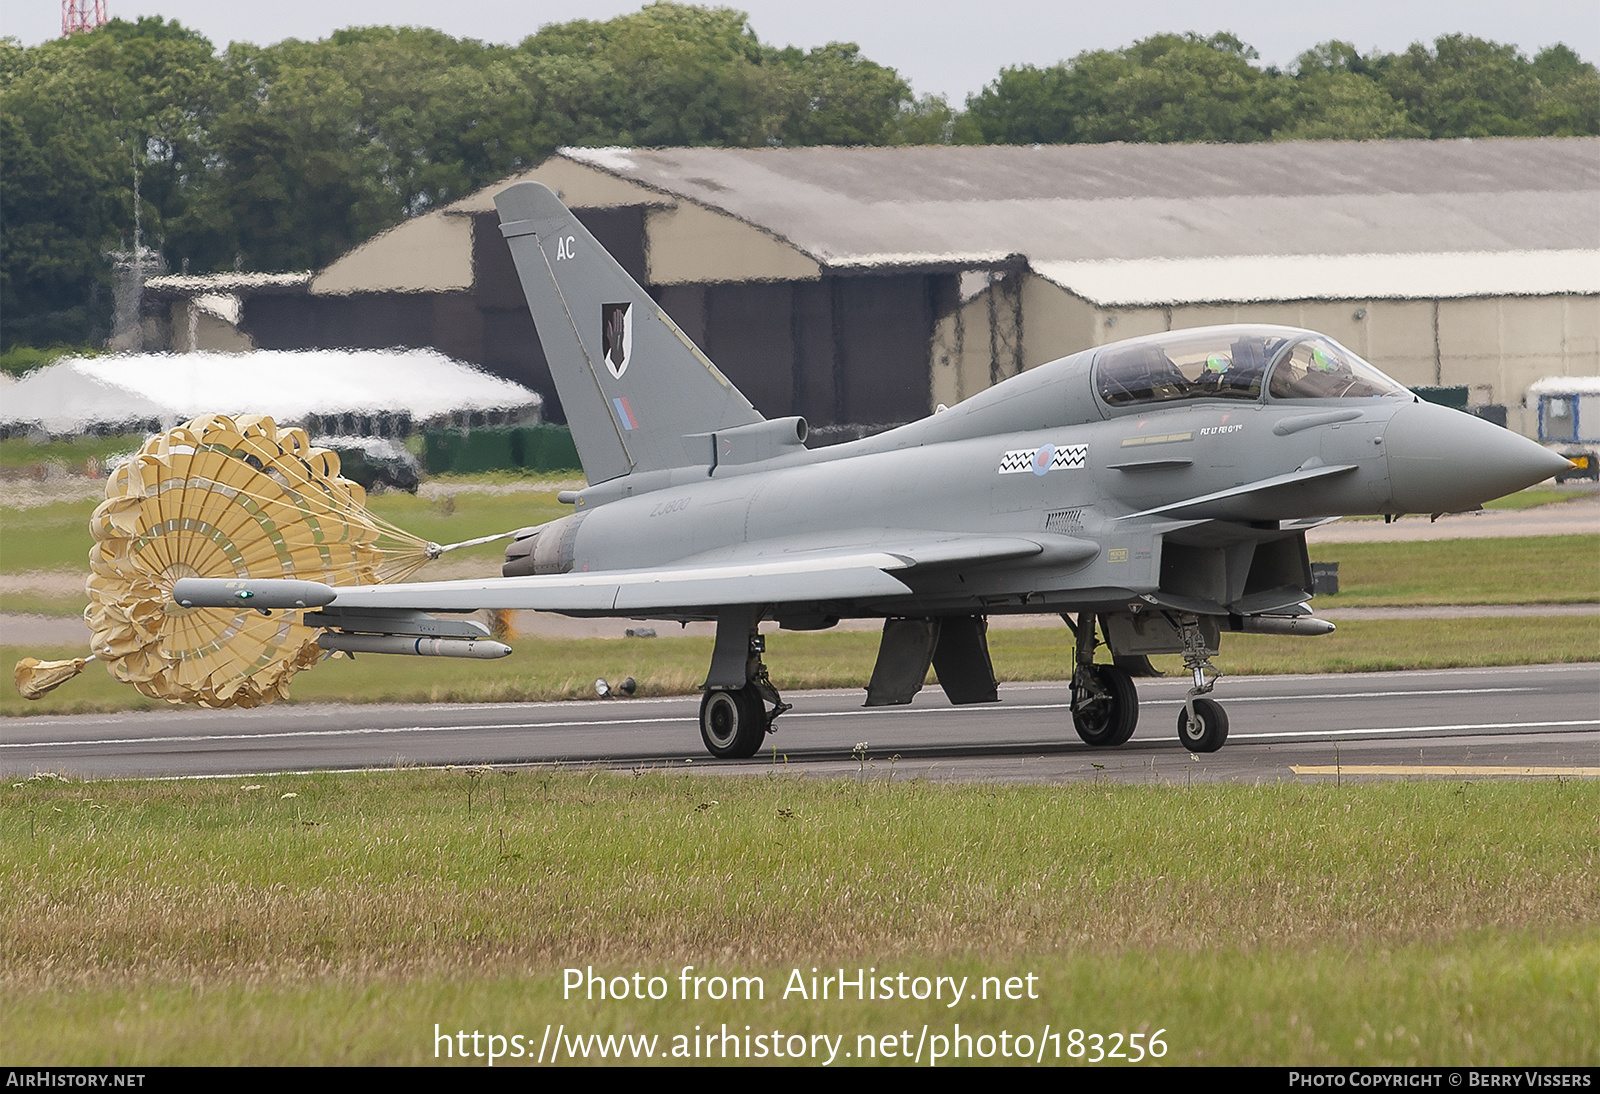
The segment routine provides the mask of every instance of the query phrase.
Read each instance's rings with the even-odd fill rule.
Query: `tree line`
[[[1329,41],[1307,52],[1288,70],[1257,66],[1255,51],[1233,36],[1158,35],[1122,49],[1085,52],[1051,67],[1009,67],[961,107],[915,92],[898,73],[840,42],[806,50],[766,46],[737,11],[656,2],[631,15],[547,26],[516,45],[493,45],[425,29],[380,27],[343,30],[320,42],[232,43],[219,53],[205,37],[159,17],[123,22],[31,47],[0,39],[0,346],[90,342],[105,336],[111,308],[107,251],[133,242],[136,190],[142,234],[176,271],[316,269],[377,232],[535,163],[562,146],[761,146],[1193,141],[1600,134],[1600,74],[1564,45],[1528,57],[1514,47],[1456,35],[1390,55]]]

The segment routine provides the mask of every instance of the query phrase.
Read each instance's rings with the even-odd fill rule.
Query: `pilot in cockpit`
[[[1135,352],[1123,354],[1119,360],[1115,383],[1123,389],[1123,397],[1108,400],[1115,402],[1127,402],[1162,401],[1182,398],[1189,394],[1193,386],[1162,348],[1155,345],[1131,347]]]
[[[1356,379],[1348,363],[1338,359],[1319,346],[1312,346],[1303,376],[1299,382],[1299,393],[1302,397],[1325,398],[1334,398],[1343,396],[1353,388]]]
[[[1109,346],[1104,349],[1095,364],[1102,399],[1112,407],[1205,399],[1260,400],[1265,383],[1273,400],[1408,396],[1406,390],[1344,348],[1322,336],[1276,328],[1197,328]],[[1281,352],[1293,340],[1288,354]]]
[[[1268,360],[1263,341],[1259,339],[1242,338],[1232,343],[1228,350],[1216,349],[1206,355],[1200,373],[1192,385],[1194,395],[1216,397],[1243,397],[1254,398],[1258,395]]]
[[[1240,338],[1232,344],[1230,364],[1219,380],[1217,393],[1228,395],[1243,395],[1253,398],[1258,395],[1269,359],[1264,338]]]

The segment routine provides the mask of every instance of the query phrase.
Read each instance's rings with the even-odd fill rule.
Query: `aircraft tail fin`
[[[711,433],[762,422],[763,417],[604,249],[549,188],[533,181],[510,186],[494,197],[500,220],[587,478],[592,485],[635,472],[711,463]]]

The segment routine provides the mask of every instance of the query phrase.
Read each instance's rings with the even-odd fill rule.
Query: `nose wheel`
[[[1190,752],[1203,753],[1214,752],[1221,748],[1227,737],[1229,725],[1226,712],[1218,702],[1209,698],[1195,697],[1178,712],[1178,734],[1181,742]]]
[[[1214,650],[1208,648],[1197,617],[1185,615],[1178,620],[1183,643],[1185,667],[1192,675],[1193,686],[1189,689],[1184,707],[1178,714],[1178,737],[1185,748],[1194,753],[1210,753],[1221,748],[1228,735],[1228,718],[1220,703],[1207,697],[1220,674],[1209,659]]]

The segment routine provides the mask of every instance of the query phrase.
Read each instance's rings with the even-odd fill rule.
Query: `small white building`
[[[1529,405],[1537,414],[1538,439],[1549,443],[1600,443],[1600,376],[1557,376],[1543,378],[1529,386],[1526,397]]]

